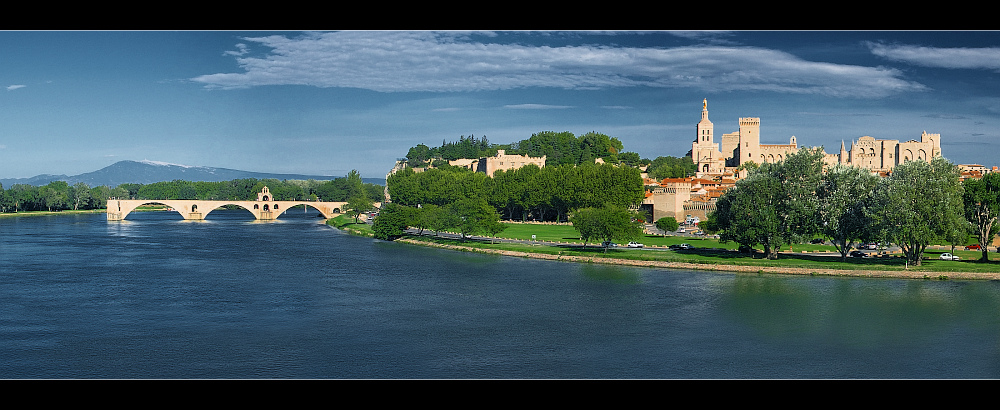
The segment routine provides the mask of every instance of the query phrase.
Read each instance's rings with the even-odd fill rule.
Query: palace
[[[646,197],[640,206],[652,215],[654,221],[670,215],[680,221],[690,216],[704,218],[715,209],[715,201],[741,177],[745,177],[748,171],[739,171],[740,166],[752,162],[757,164],[778,162],[799,149],[795,136],[791,136],[788,144],[760,144],[760,118],[739,118],[739,131],[722,135],[720,142],[715,142],[714,125],[708,118],[707,99],[703,103],[701,119],[696,126],[696,137],[692,144],[691,156],[697,167],[696,175],[688,178],[673,178],[660,181],[646,180]],[[843,141],[838,154],[824,154],[824,162],[830,166],[838,164],[859,166],[882,175],[890,173],[895,166],[910,160],[928,161],[941,154],[940,135],[923,132],[919,141],[878,140],[864,135],[851,143],[851,149],[847,150]],[[989,171],[983,166],[970,166],[969,177],[980,176]]]
[[[714,142],[714,124],[708,119],[707,99],[704,99],[700,122],[696,126],[697,134],[691,149],[692,160],[697,164],[699,176],[715,176],[735,172],[736,168],[749,162],[759,164],[781,161],[789,154],[797,152],[799,148],[795,136],[791,136],[789,144],[760,144],[760,118],[739,118],[739,131],[722,135],[719,143]],[[919,141],[878,140],[869,136],[863,136],[852,142],[850,150],[846,150],[843,140],[838,154],[825,154],[825,162],[829,165],[841,164],[858,166],[877,172],[889,172],[897,165],[910,160],[918,160],[929,161],[934,157],[941,155],[940,134],[929,134],[923,131]]]

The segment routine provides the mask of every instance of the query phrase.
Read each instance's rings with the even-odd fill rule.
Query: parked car
[[[610,241],[604,241],[606,242],[602,242],[601,246],[604,247],[608,248],[611,247],[617,247],[618,245]]]
[[[953,255],[950,253],[944,253],[940,255],[940,259],[943,260],[951,260],[956,261],[961,259],[957,256]]]
[[[825,240],[821,238],[817,238],[810,241],[811,244],[821,244],[825,243]]]
[[[865,258],[870,257],[867,253],[860,251],[856,250],[849,253],[849,256],[854,257],[861,258]]]
[[[981,246],[978,244],[974,244],[966,246],[965,245],[965,250],[981,250]]]
[[[635,242],[629,242],[627,245],[627,247],[632,248],[643,248],[644,246],[644,244]]]
[[[879,249],[878,248],[878,244],[876,243],[868,243],[863,245],[862,249],[875,250]]]
[[[684,228],[680,228],[675,232],[680,233],[686,233],[686,229]]]
[[[670,249],[675,250],[683,250],[694,249],[694,247],[686,243],[682,243],[682,244],[672,245],[668,248]]]

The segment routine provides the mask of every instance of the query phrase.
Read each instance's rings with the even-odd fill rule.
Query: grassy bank
[[[95,209],[93,210],[72,210],[50,211],[27,211],[11,213],[0,213],[0,218],[17,217],[44,216],[53,215],[65,215],[82,214],[101,213],[105,213],[106,209]]]
[[[372,237],[373,235],[371,225],[363,222],[356,223],[354,218],[345,214],[343,215],[339,215],[333,218],[327,219],[326,224],[352,234],[363,236]]]
[[[991,262],[983,263],[975,261],[981,254],[975,251],[956,250],[962,261],[946,261],[937,259],[940,254],[951,249],[932,249],[927,251],[922,266],[907,266],[903,258],[890,255],[872,258],[850,258],[842,262],[833,246],[804,244],[791,246],[794,252],[782,252],[778,260],[763,259],[761,254],[752,255],[735,252],[736,244],[720,244],[716,239],[672,236],[647,235],[640,240],[648,248],[642,249],[616,248],[606,251],[595,245],[583,248],[575,230],[570,225],[553,225],[512,223],[498,236],[510,239],[531,240],[534,234],[536,242],[531,244],[509,243],[492,243],[470,240],[464,241],[433,236],[411,236],[399,240],[404,242],[466,251],[589,263],[608,263],[641,266],[721,271],[845,276],[922,278],[931,279],[1000,279],[1000,256],[991,253]],[[688,243],[694,246],[694,250],[676,251],[663,249],[671,244]],[[351,226],[354,220],[348,218]]]

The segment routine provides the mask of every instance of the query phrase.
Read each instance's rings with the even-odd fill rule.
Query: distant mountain
[[[333,180],[343,176],[327,176],[263,173],[211,167],[178,165],[152,161],[121,161],[99,170],[74,176],[58,175],[39,175],[31,178],[9,179],[0,179],[5,189],[15,184],[24,184],[38,186],[61,180],[71,185],[82,182],[90,186],[117,186],[124,183],[132,183],[147,184],[164,181],[180,180],[216,182],[247,178],[289,180]],[[386,180],[379,178],[363,178],[363,182],[384,185]]]

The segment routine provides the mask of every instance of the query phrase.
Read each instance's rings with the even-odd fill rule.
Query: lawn
[[[345,214],[343,214],[327,220],[326,224],[349,232],[368,236],[372,235],[371,225],[363,222],[355,223],[355,218]]]
[[[829,256],[822,253],[836,253],[835,247],[828,245],[798,244],[790,246],[794,252],[818,252],[813,254],[782,253],[777,260],[762,259],[761,252],[753,256],[732,251],[738,247],[733,243],[720,244],[716,239],[673,236],[646,235],[638,241],[646,245],[647,249],[630,249],[622,247],[611,249],[605,254],[603,249],[594,244],[586,249],[566,244],[582,244],[579,235],[571,225],[506,223],[509,227],[497,236],[502,238],[530,240],[534,234],[536,241],[559,242],[563,244],[539,245],[501,243],[495,244],[434,238],[420,238],[425,241],[474,247],[538,253],[616,258],[624,259],[694,263],[820,269],[865,270],[902,270],[908,267],[910,271],[941,272],[1000,272],[1000,255],[991,252],[991,263],[980,263],[975,261],[981,256],[980,252],[955,249],[955,254],[961,257],[962,261],[946,261],[937,259],[941,253],[950,252],[950,249],[931,249],[925,252],[925,259],[920,267],[907,266],[901,257],[849,258],[842,262],[838,256]],[[689,243],[696,248],[689,251],[675,251],[651,248],[662,247],[681,243]]]

